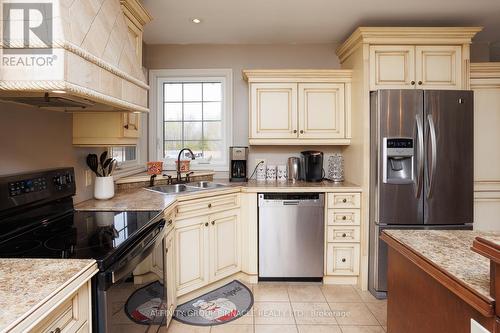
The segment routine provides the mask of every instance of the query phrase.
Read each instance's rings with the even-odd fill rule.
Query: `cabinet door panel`
[[[344,98],[345,90],[343,84],[312,83],[306,84],[299,84],[299,105],[298,109],[299,115],[299,138],[345,138],[345,105]]]
[[[210,248],[211,260],[211,281],[215,281],[235,273],[239,271],[241,265],[240,252],[240,237],[239,233],[240,223],[240,215],[239,210],[230,210],[232,211],[223,212],[219,214],[214,214],[210,216],[211,222]]]
[[[177,289],[177,295],[181,295],[201,287],[208,283],[208,258],[206,257],[208,252],[208,228],[206,225],[208,222],[208,216],[204,216],[191,219],[177,221],[178,228],[175,231],[175,238],[174,242],[175,246],[176,265],[177,275],[176,281]],[[180,226],[183,224],[187,226]]]
[[[173,311],[175,310],[177,303],[176,299],[177,295],[175,279],[176,279],[174,244],[173,240],[175,240],[173,236],[174,232],[171,232],[166,236],[165,241],[166,262],[167,286],[167,327],[172,319]]]
[[[297,84],[293,83],[253,83],[251,86],[250,131],[251,138],[297,138]]]
[[[417,88],[426,89],[460,89],[462,85],[461,46],[416,46],[416,74]]]
[[[397,89],[414,88],[415,74],[415,46],[400,45],[396,46],[370,46],[370,90],[385,89]]]
[[[351,243],[327,243],[327,275],[343,275],[347,276],[352,275],[359,275],[359,244]]]

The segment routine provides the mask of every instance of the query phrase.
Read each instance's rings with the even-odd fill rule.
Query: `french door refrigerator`
[[[370,161],[370,238],[369,261],[369,289],[377,298],[385,298],[387,290],[387,245],[378,238],[383,229],[472,229],[473,215],[473,91],[405,90],[380,90],[371,92]]]

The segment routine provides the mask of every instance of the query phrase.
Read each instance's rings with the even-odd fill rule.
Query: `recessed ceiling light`
[[[191,22],[197,24],[201,23],[201,19],[197,18],[193,18],[192,17]]]

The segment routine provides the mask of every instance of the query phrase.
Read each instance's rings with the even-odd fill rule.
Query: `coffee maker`
[[[303,177],[305,181],[318,182],[323,180],[323,152],[319,151],[301,151],[302,156],[303,166],[302,171],[303,169]]]
[[[230,181],[235,182],[242,182],[247,181],[248,153],[248,147],[230,147]]]

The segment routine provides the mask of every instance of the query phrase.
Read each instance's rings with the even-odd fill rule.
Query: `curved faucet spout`
[[[191,149],[189,148],[185,148],[181,149],[178,155],[176,170],[177,172],[177,182],[179,183],[181,180],[180,162],[180,160],[181,156],[184,151],[189,151],[189,152],[191,155],[191,159],[194,160],[195,160],[195,156]]]

